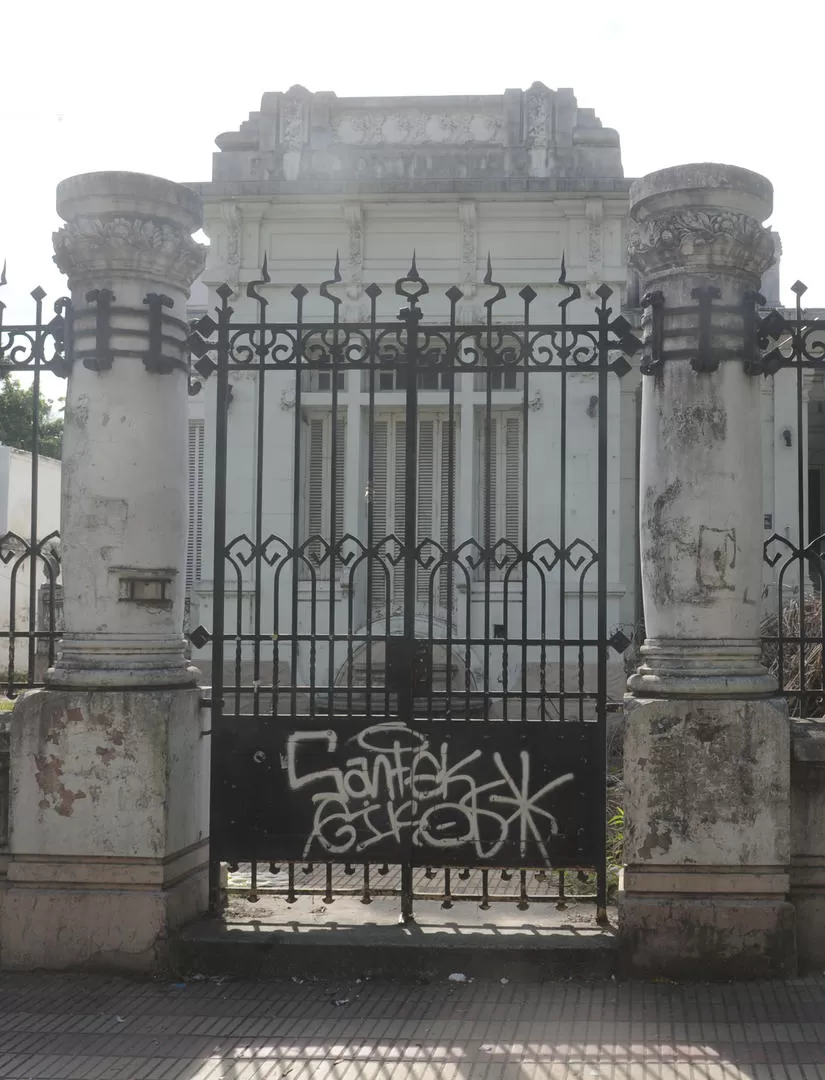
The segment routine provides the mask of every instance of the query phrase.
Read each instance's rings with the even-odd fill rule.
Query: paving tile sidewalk
[[[504,983],[494,981],[411,983],[340,981],[192,981],[184,984],[94,976],[0,974],[0,1079],[63,1080],[275,1080],[414,1080],[596,1080],[825,1080],[825,977],[774,983],[691,986],[608,982]]]

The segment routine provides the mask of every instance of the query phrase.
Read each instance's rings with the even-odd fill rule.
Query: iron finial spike
[[[340,259],[339,250],[336,250],[336,254],[334,267],[333,274],[333,280],[337,282],[341,281],[340,266]]]
[[[565,255],[565,251],[563,250],[561,258],[560,274],[558,280],[558,284],[566,284],[566,270]]]
[[[483,280],[484,284],[492,284],[492,273],[491,254],[488,250],[486,270],[485,276]]]
[[[7,261],[4,259],[2,270],[0,273],[0,286],[7,285],[7,278],[6,274],[7,268]]]
[[[412,254],[412,258],[411,265],[409,273],[409,278],[412,280],[417,280],[419,276],[417,268],[416,257],[416,250],[414,249]]]
[[[269,253],[265,252],[262,264],[261,271],[261,277],[264,282],[269,283],[270,281],[270,277],[268,271],[268,254]]]

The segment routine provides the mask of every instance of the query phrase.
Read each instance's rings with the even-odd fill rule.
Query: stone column
[[[201,224],[201,200],[190,190],[156,177],[126,173],[95,173],[67,179],[58,188],[57,207],[66,224],[55,236],[56,263],[68,275],[73,305],[63,452],[62,523],[64,634],[61,655],[47,677],[47,689],[24,695],[12,716],[10,826],[11,861],[0,913],[3,966],[31,968],[99,965],[149,970],[162,959],[169,931],[205,909],[207,900],[208,832],[208,739],[203,738],[197,672],[185,660],[182,630],[187,492],[187,399],[185,306],[190,284],[203,267],[204,251],[190,236]]]
[[[772,187],[764,177],[732,166],[705,164],[665,169],[632,184],[630,260],[643,279],[644,341],[640,493],[640,536],[646,635],[641,665],[629,681],[625,754],[626,867],[620,906],[621,944],[629,971],[702,975],[777,975],[793,970],[795,959],[793,910],[787,902],[789,850],[789,732],[786,708],[774,681],[760,663],[760,604],[762,573],[762,484],[760,366],[756,345],[755,306],[762,274],[774,259],[771,235],[761,224],[772,210]]]

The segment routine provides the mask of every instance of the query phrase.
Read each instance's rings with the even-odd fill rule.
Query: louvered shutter
[[[479,473],[482,479],[479,520],[484,547],[492,549],[499,561],[505,558],[511,560],[516,556],[512,549],[497,545],[503,540],[510,541],[520,552],[522,544],[521,511],[522,487],[522,418],[515,413],[493,414],[490,425],[490,450],[488,471],[485,432],[485,425],[481,426],[479,441],[480,454]],[[491,563],[489,571],[491,577],[502,577],[509,566],[509,560],[503,567],[497,568]]]
[[[423,419],[419,421],[417,464],[418,497],[417,504],[417,541],[420,545],[433,538],[434,515],[435,459],[436,454],[435,421],[431,419]],[[426,604],[429,600],[430,569],[417,568],[416,597],[418,602]],[[428,543],[422,550],[422,561],[426,563],[435,553]]]
[[[498,538],[498,442],[498,418],[494,414],[489,425],[489,436],[490,444],[488,453],[485,426],[481,430],[481,464],[480,473],[483,481],[481,494],[482,500],[482,538],[485,549],[493,548]]]
[[[188,526],[186,557],[186,588],[191,588],[201,577],[202,565],[203,513],[204,458],[204,420],[190,420],[188,427]]]
[[[439,539],[448,560],[454,545],[455,523],[455,482],[457,449],[459,442],[457,425],[453,421],[445,420],[441,425],[440,497],[439,512]],[[452,598],[448,597],[449,563],[445,563],[440,573],[438,596],[441,605],[449,610],[452,608]],[[450,436],[451,425],[454,432],[453,436],[452,473],[453,477],[452,492],[453,497],[452,530],[450,528]],[[453,567],[453,593],[455,589],[455,567]]]
[[[402,543],[406,543],[405,528],[406,476],[405,468],[406,460],[406,420],[397,420],[394,426],[394,465],[393,472],[394,486],[392,494],[393,508],[393,531]],[[393,590],[392,603],[399,603],[403,601],[404,587],[404,562],[402,558],[393,575]]]
[[[390,494],[388,486],[389,466],[390,424],[386,419],[374,422],[372,452],[373,478],[371,504],[372,510],[372,541],[374,546],[379,546],[389,533],[388,501]],[[381,560],[375,559],[372,564],[372,591],[371,604],[373,612],[381,610],[387,602],[387,577],[385,567]]]
[[[504,473],[505,479],[503,527],[503,536],[520,550],[521,546],[521,523],[520,519],[521,505],[522,466],[521,416],[510,415],[504,419]]]
[[[335,416],[335,457],[334,464],[336,508],[335,519],[334,542],[338,544],[344,533],[346,437],[346,414],[340,409]],[[327,528],[329,532],[331,517],[331,491],[327,509],[328,517]],[[332,446],[330,446],[330,456],[332,453]]]
[[[334,449],[332,435],[332,415],[314,416],[309,419],[307,440],[306,519],[306,534],[309,541],[307,555],[317,567],[315,560],[322,559],[321,565],[327,574],[330,568],[325,559],[322,540],[333,546],[342,538],[344,531],[346,440],[345,412],[339,411],[336,417],[336,433]],[[335,478],[336,509],[333,534],[332,500],[333,490],[333,471]]]
[[[309,542],[306,554],[313,566],[317,566],[317,561],[321,556],[322,546],[316,538],[324,535],[324,494],[326,483],[324,464],[324,430],[325,424],[323,418],[314,418],[309,421],[307,462],[307,537]]]

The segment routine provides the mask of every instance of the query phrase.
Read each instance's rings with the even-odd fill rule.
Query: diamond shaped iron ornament
[[[217,366],[208,356],[203,356],[194,366],[196,371],[205,379],[210,377],[212,373],[216,370]]]
[[[194,325],[193,329],[204,338],[208,338],[217,331],[218,327],[214,320],[207,314],[200,318]]]
[[[601,284],[595,291],[597,296],[604,301],[606,301],[613,295],[613,291],[607,284]]]
[[[201,624],[189,634],[189,641],[198,649],[203,648],[211,639],[211,635]]]
[[[187,344],[191,352],[196,356],[200,358],[209,352],[212,346],[207,342],[197,333],[191,333],[187,339]]]
[[[529,285],[526,285],[518,294],[521,299],[528,303],[532,303],[532,301],[536,299],[537,295],[536,291]]]
[[[624,356],[618,358],[610,365],[610,369],[620,378],[627,374],[631,369],[631,365]]]
[[[631,643],[629,638],[620,630],[616,630],[608,640],[608,644],[619,654],[625,652]]]
[[[800,297],[806,292],[808,287],[802,282],[798,280],[791,286],[791,290],[799,297]]]

